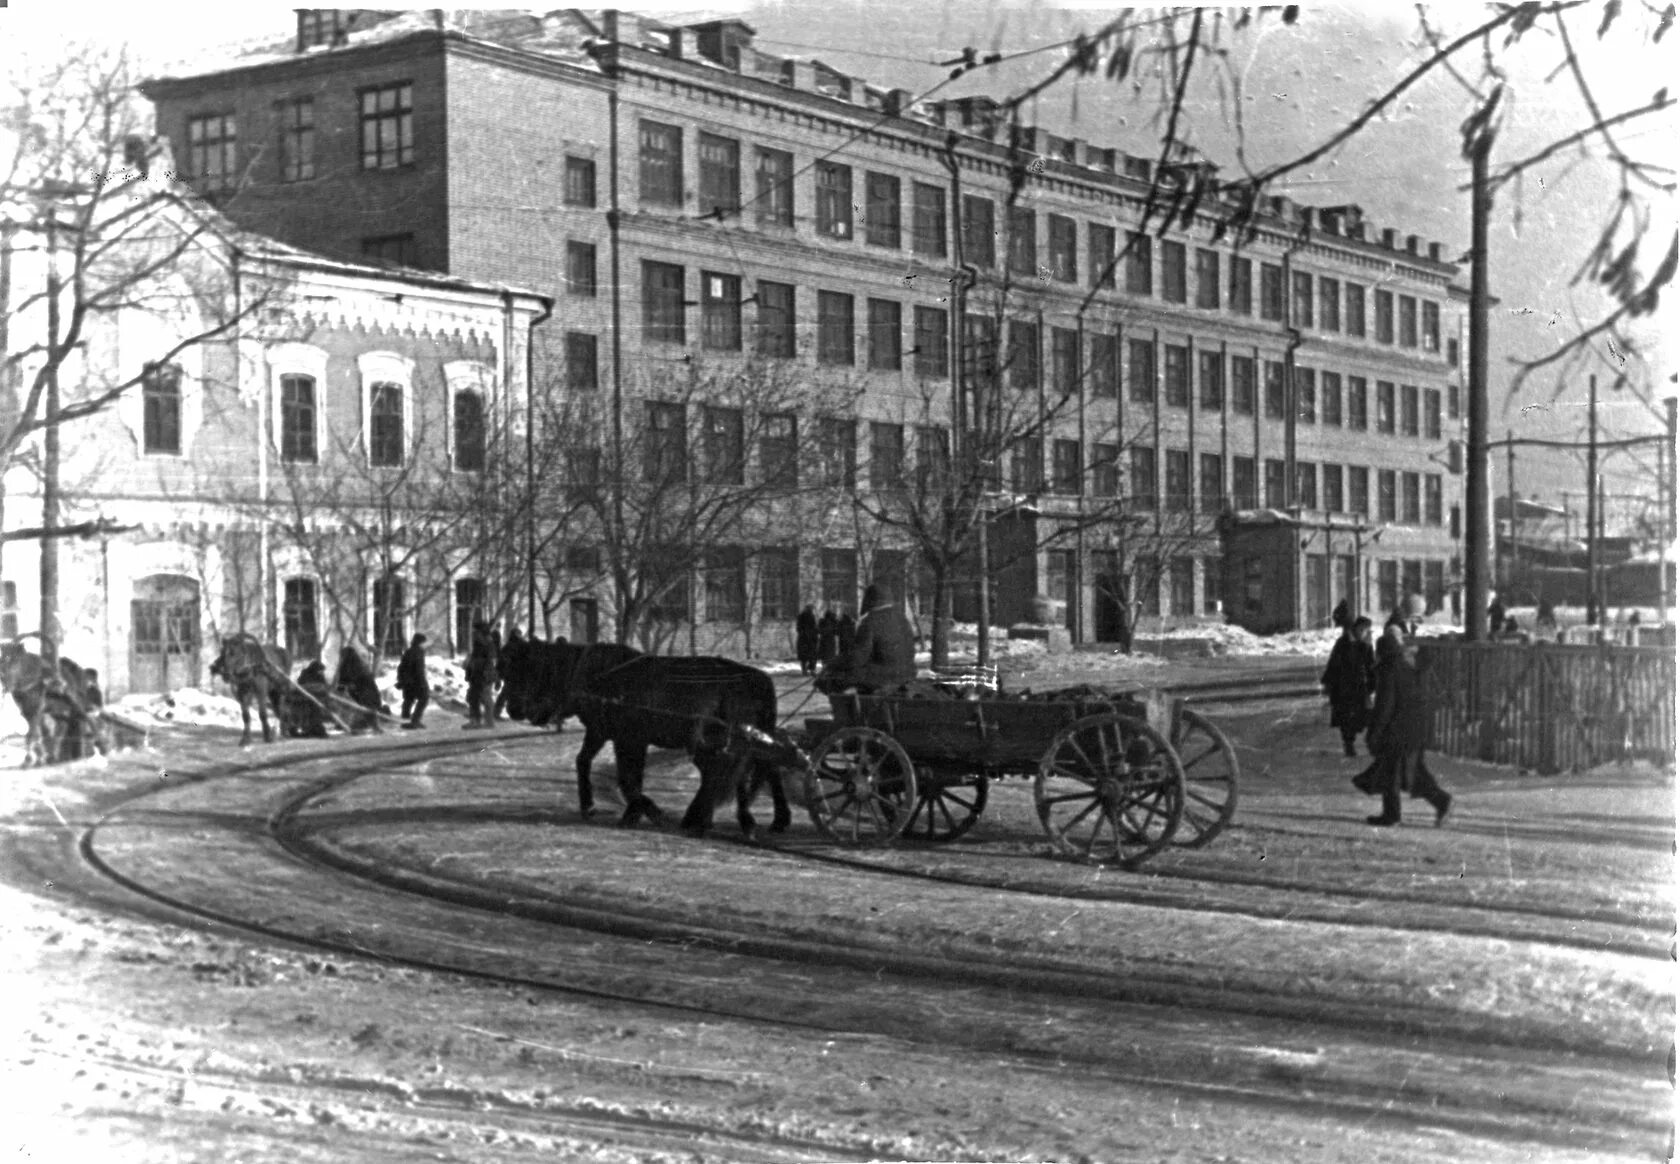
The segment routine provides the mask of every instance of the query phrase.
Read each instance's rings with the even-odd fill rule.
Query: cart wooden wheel
[[[1184,812],[1185,779],[1177,754],[1167,740],[1143,721],[1110,712],[1077,719],[1058,733],[1043,756],[1035,783],[1035,802],[1041,822],[1056,851],[1090,861],[1132,868],[1169,844]]]
[[[974,773],[949,781],[922,780],[918,784],[918,795],[903,834],[906,838],[927,842],[942,843],[957,839],[969,831],[986,806],[989,781],[985,773]]]
[[[889,734],[870,727],[847,726],[829,735],[813,751],[807,771],[807,806],[815,826],[824,836],[842,843],[859,846],[888,844],[906,828],[918,799],[915,769],[904,749]]]
[[[1202,847],[1224,830],[1233,818],[1238,802],[1238,764],[1235,751],[1227,737],[1206,717],[1191,708],[1183,708],[1173,726],[1173,743],[1185,775],[1186,805],[1180,827],[1174,837],[1174,844],[1185,847]]]

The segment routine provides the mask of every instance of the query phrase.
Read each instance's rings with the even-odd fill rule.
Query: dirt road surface
[[[1441,759],[1435,766],[1458,800],[1444,829],[1420,803],[1400,829],[1372,830],[1319,701],[1297,697],[1205,707],[1235,742],[1243,776],[1235,825],[1204,849],[1172,848],[1131,873],[1051,859],[1026,780],[997,781],[974,828],[954,843],[856,851],[825,842],[800,810],[789,833],[744,844],[725,811],[710,839],[577,818],[571,767],[580,732],[462,732],[443,714],[425,732],[236,747],[223,729],[170,729],[144,749],[59,768],[7,773],[0,799],[0,964],[4,977],[0,1146],[22,1161],[797,1161],[842,1160],[1276,1161],[1560,1161],[1665,1159],[1673,1130],[1673,786],[1669,774],[1637,766],[1546,778]],[[679,810],[694,787],[691,768],[668,756],[650,766],[649,792]],[[1255,664],[1281,691],[1299,689],[1300,661]],[[817,711],[788,679],[783,704],[790,718]],[[596,785],[610,803],[612,765],[604,755]]]

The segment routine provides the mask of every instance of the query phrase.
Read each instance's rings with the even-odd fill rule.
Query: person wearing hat
[[[857,625],[850,650],[835,660],[826,670],[820,685],[822,690],[834,692],[854,688],[863,694],[894,689],[916,679],[914,633],[901,607],[886,599],[879,586],[872,584],[864,592],[863,615]]]
[[[425,658],[426,635],[418,633],[413,636],[409,645],[400,658],[396,678],[397,686],[402,695],[401,715],[405,729],[421,729],[423,714],[429,703],[430,693]]]
[[[1371,640],[1371,619],[1361,616],[1343,625],[1342,634],[1332,649],[1327,665],[1321,676],[1321,683],[1330,703],[1332,725],[1340,730],[1346,757],[1356,757],[1355,741],[1366,726],[1370,699],[1374,689],[1376,660]]]
[[[1355,786],[1369,795],[1381,796],[1381,814],[1366,817],[1370,826],[1388,827],[1400,824],[1402,793],[1428,801],[1435,810],[1437,827],[1445,823],[1454,797],[1439,787],[1424,758],[1430,730],[1429,708],[1423,681],[1413,661],[1415,648],[1406,648],[1397,637],[1385,634],[1377,643],[1377,690],[1367,740],[1375,761],[1354,779]]]

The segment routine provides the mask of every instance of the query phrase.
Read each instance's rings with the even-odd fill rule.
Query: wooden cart
[[[989,784],[1002,776],[1032,777],[1037,816],[1056,851],[1095,862],[1133,867],[1172,843],[1191,847],[1207,844],[1230,823],[1237,803],[1237,761],[1230,743],[1210,721],[1180,700],[1080,691],[1019,699],[975,692],[979,697],[955,698],[946,693],[830,696],[833,719],[807,721],[807,804],[815,825],[826,837],[850,845],[884,845],[904,837],[930,842],[950,842],[968,831],[986,807]]]

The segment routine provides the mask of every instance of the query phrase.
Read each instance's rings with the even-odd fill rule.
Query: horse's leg
[[[594,814],[594,801],[591,772],[592,762],[607,741],[606,735],[593,726],[587,726],[584,740],[577,755],[576,765],[578,797],[580,813],[586,820]]]
[[[773,819],[769,830],[773,833],[785,832],[791,825],[791,815],[783,771],[779,766],[768,761],[759,761],[755,766],[754,789],[767,782],[769,786],[773,804]]]
[[[644,817],[654,823],[659,823],[664,813],[643,792],[646,758],[648,746],[645,742],[628,744],[621,740],[614,740],[617,774],[620,792],[626,806],[620,821],[621,827],[631,827]]]
[[[265,743],[274,742],[269,716],[270,691],[266,684],[258,688],[257,697],[257,706],[259,718]]]
[[[735,761],[726,751],[709,749],[694,752],[693,761],[700,774],[700,785],[682,819],[681,826],[684,831],[696,837],[704,836],[710,827],[717,803],[727,793],[730,774],[735,768]]]
[[[250,696],[248,692],[242,689],[238,694],[243,726],[243,730],[240,742],[241,747],[249,746],[251,742],[251,727]]]

